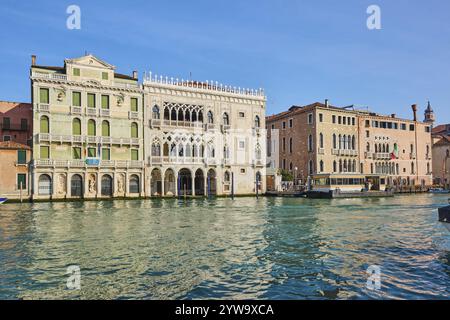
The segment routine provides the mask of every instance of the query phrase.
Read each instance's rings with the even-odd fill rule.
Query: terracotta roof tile
[[[22,149],[31,150],[31,148],[29,146],[12,141],[3,141],[5,142],[0,142],[0,149]]]

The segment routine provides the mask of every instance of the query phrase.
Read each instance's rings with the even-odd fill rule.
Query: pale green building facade
[[[31,83],[34,120],[33,145],[33,199],[136,197],[144,195],[143,158],[143,93],[135,71],[132,77],[115,73],[115,67],[91,55],[87,55],[76,59],[66,59],[63,67],[38,66],[34,56],[31,68]]]

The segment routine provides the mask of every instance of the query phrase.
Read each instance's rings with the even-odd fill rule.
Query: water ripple
[[[256,199],[248,198],[205,200],[160,200],[22,204],[5,204],[0,207],[0,299],[284,299],[448,299],[450,279],[449,233],[437,222],[437,208],[447,200],[442,196],[420,195],[415,197],[404,196],[387,199],[356,199],[322,200],[267,198]],[[381,266],[382,291],[374,292],[366,288],[367,275],[365,270],[371,265]],[[72,264],[81,267],[81,291],[71,291],[66,288],[66,268]]]

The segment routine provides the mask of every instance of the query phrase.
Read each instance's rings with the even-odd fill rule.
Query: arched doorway
[[[111,176],[106,174],[102,176],[101,185],[101,195],[104,196],[112,197],[113,195],[113,180]]]
[[[41,195],[51,195],[52,193],[52,180],[50,176],[46,174],[41,174],[38,181],[38,194]]]
[[[208,171],[207,178],[208,194],[211,195],[216,195],[217,193],[217,182],[215,170],[211,169]]]
[[[190,170],[185,168],[180,170],[178,176],[178,191],[179,189],[178,195],[192,195],[192,177],[191,172]]]
[[[162,182],[161,171],[158,169],[153,169],[151,175],[151,196],[161,196],[162,194]]]
[[[198,169],[195,174],[195,195],[198,196],[203,196],[205,195],[205,191],[204,182],[205,181],[203,171],[200,169]]]
[[[176,180],[174,172],[172,169],[168,169],[165,171],[164,178],[164,195],[170,196],[174,196],[176,191]]]
[[[133,194],[137,194],[140,193],[140,187],[139,182],[140,180],[138,176],[136,175],[131,175],[129,182],[129,192]]]
[[[76,174],[72,176],[71,181],[71,196],[73,197],[77,197],[81,198],[83,194],[83,181],[81,176],[77,174]]]

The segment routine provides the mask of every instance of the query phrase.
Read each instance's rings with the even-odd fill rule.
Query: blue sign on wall
[[[100,164],[100,160],[99,159],[95,159],[91,158],[92,159],[86,159],[86,164],[89,165],[94,166],[98,166]]]

